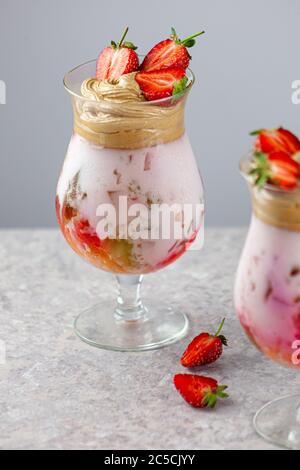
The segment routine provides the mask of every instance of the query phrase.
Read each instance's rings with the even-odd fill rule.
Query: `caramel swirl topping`
[[[73,98],[73,103],[75,119],[75,131],[84,138],[98,145],[108,148],[114,148],[131,149],[148,147],[173,141],[181,137],[184,133],[184,116],[185,96],[178,99],[171,97],[167,103],[161,104],[152,103],[146,101],[135,79],[136,72],[122,75],[114,84],[106,80],[100,81],[95,78],[89,78],[82,83],[81,90],[82,98],[77,97]]]
[[[134,72],[121,76],[117,81],[113,82],[106,80],[99,81],[95,78],[86,79],[81,86],[81,92],[83,96],[89,99],[98,101],[105,100],[109,100],[118,103],[145,101],[145,99],[135,79],[136,73]]]

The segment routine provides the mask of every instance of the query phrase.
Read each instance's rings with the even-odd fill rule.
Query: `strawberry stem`
[[[180,43],[184,43],[201,35],[205,33],[205,31],[201,31],[203,32],[199,32],[193,35],[188,37],[185,39],[180,41]]]
[[[263,129],[257,129],[259,130],[255,130],[249,133],[251,134],[248,135],[252,136],[255,136],[260,135],[261,132],[263,132]]]
[[[222,321],[223,322],[221,322],[217,331],[215,335],[213,336],[218,337],[224,325],[226,319],[224,317]]]
[[[119,42],[117,47],[120,48],[122,45],[128,33],[129,29],[129,27],[127,27],[124,32],[122,36],[120,41]]]

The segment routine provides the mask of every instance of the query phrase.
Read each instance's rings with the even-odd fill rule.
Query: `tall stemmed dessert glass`
[[[119,43],[113,42],[102,51],[97,61],[91,61],[75,68],[65,76],[64,84],[71,96],[74,115],[74,129],[58,185],[56,203],[58,220],[64,236],[76,253],[94,266],[116,275],[119,293],[115,303],[103,293],[97,305],[81,313],[75,323],[75,330],[81,339],[90,344],[102,348],[129,351],[154,349],[174,342],[186,333],[188,325],[186,314],[174,310],[154,295],[144,304],[140,295],[142,275],[162,269],[182,256],[203,229],[203,188],[196,162],[184,125],[184,114],[187,97],[194,83],[193,73],[187,68],[190,57],[187,51],[195,42],[193,37],[181,42],[173,29],[171,38],[160,43],[151,50],[141,65],[133,44],[125,41],[128,28]]]
[[[261,130],[256,132],[257,137],[253,154],[241,161],[241,172],[249,184],[252,200],[253,214],[249,232],[239,266],[235,286],[235,305],[241,323],[251,342],[270,358],[288,367],[300,368],[300,187],[299,183],[300,171],[299,161],[300,143],[297,137],[283,128],[275,130]],[[300,449],[300,394],[284,397],[273,401],[264,406],[256,415],[254,421],[255,427],[259,434],[270,441],[291,448]]]

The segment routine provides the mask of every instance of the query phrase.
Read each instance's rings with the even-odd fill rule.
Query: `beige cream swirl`
[[[159,105],[146,102],[135,79],[136,73],[123,75],[115,84],[91,78],[84,81],[81,87],[82,98],[74,97],[73,104],[75,119],[75,132],[94,143],[109,148],[116,148],[131,149],[147,147],[176,140],[184,134],[184,116],[185,96],[178,99],[171,98],[167,105]]]
[[[136,73],[134,72],[121,76],[119,80],[113,83],[107,80],[100,81],[95,78],[91,78],[87,79],[82,83],[81,90],[82,95],[89,99],[98,101],[105,100],[110,100],[116,103],[121,103],[143,101],[145,100],[138,84],[135,79]]]

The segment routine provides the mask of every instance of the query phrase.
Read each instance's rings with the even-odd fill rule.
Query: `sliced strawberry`
[[[185,46],[180,44],[176,44],[173,39],[166,39],[157,44],[147,55],[144,60],[141,66],[141,71],[146,72],[158,71],[170,68],[182,68],[184,71],[189,65],[190,59],[190,55],[187,50]]]
[[[228,387],[224,385],[219,386],[217,381],[213,378],[189,374],[176,374],[173,380],[176,388],[188,404],[194,407],[203,408],[209,407],[214,409],[218,398],[227,398],[228,394],[224,392]]]
[[[77,239],[78,239],[81,244],[86,245],[91,249],[95,248],[99,248],[101,246],[101,242],[97,234],[93,228],[89,224],[88,220],[84,219],[79,219],[81,220],[76,220],[74,223],[75,234]]]
[[[146,99],[150,101],[164,98],[172,96],[175,87],[177,83],[184,79],[185,75],[185,71],[181,69],[171,69],[154,72],[138,72],[136,76],[136,80],[140,87]]]
[[[192,367],[205,365],[216,361],[222,355],[223,349],[223,345],[227,346],[227,342],[226,338],[222,335],[220,333],[226,319],[223,319],[215,335],[211,335],[208,333],[202,333],[193,339],[187,348],[183,355],[181,359],[181,364],[185,367]]]
[[[98,58],[96,66],[96,78],[99,80],[104,80],[109,78],[109,74],[111,63],[112,63],[115,52],[115,50],[110,46],[103,49]]]
[[[123,42],[128,32],[128,28],[127,27],[119,43],[117,44],[113,41],[111,42],[111,46],[105,48],[100,54],[97,61],[96,70],[96,78],[99,80],[118,80],[122,75],[133,72],[138,70],[139,66],[139,61],[138,56],[135,51],[136,47],[131,42]]]
[[[252,132],[252,135],[258,135],[257,139],[255,143],[255,147],[258,151],[269,154],[273,152],[281,151],[286,153],[291,156],[292,155],[300,150],[300,141],[293,133],[281,127],[277,129],[264,129]]]
[[[294,160],[287,154],[283,152],[274,152],[267,158],[270,163],[271,173],[270,180],[282,188],[287,189],[291,189],[297,186],[298,180],[300,173],[300,167],[298,163]]]
[[[195,43],[194,38],[204,33],[204,31],[195,34],[184,40],[180,40],[177,35],[175,30],[172,27],[172,32],[171,39],[167,39],[162,41],[152,48],[145,58],[141,66],[141,71],[146,72],[159,71],[171,68],[182,68],[184,71],[188,67],[191,57],[187,49],[188,47],[192,47]]]
[[[285,152],[278,151],[274,152],[269,155],[256,151],[253,156],[253,160],[249,174],[253,177],[255,185],[262,187],[267,183],[274,184],[283,189],[292,189],[297,186],[300,175],[300,165]]]

